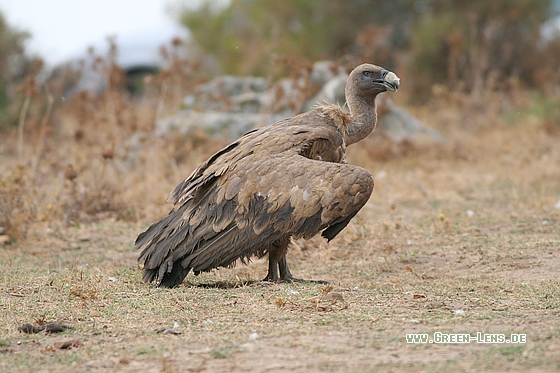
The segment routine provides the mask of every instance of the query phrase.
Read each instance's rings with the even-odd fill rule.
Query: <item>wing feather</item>
[[[337,163],[343,161],[344,143],[334,126],[328,130],[302,126],[295,122],[286,121],[271,127],[254,131],[216,153],[195,170],[170,193],[168,200],[175,205],[170,214],[140,235],[136,242],[136,248],[141,249],[139,261],[144,264],[146,282],[158,278],[162,284],[176,286],[192,268],[195,273],[232,265],[237,259],[246,260],[255,255],[263,256],[274,243],[291,236],[309,238],[322,231],[324,236],[330,240],[340,232],[367,201],[373,189],[373,180],[370,173],[360,167]],[[317,113],[311,112],[302,115],[302,120]]]

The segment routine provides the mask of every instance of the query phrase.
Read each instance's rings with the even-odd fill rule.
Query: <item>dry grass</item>
[[[350,149],[349,161],[364,166],[376,176],[376,189],[370,201],[348,228],[328,246],[321,238],[297,242],[290,254],[293,273],[302,278],[330,280],[330,286],[309,283],[260,285],[254,282],[266,273],[265,260],[194,277],[178,289],[160,289],[142,283],[131,242],[149,224],[166,213],[165,196],[182,177],[223,144],[209,139],[202,144],[175,138],[140,137],[137,144],[129,140],[132,133],[152,128],[158,98],[138,105],[120,96],[97,97],[94,106],[83,97],[62,111],[39,156],[36,152],[38,137],[26,136],[23,161],[17,157],[15,134],[6,133],[1,144],[0,221],[11,241],[0,247],[0,370],[6,372],[69,371],[196,371],[303,371],[523,371],[546,372],[560,369],[560,258],[560,210],[554,208],[560,198],[560,151],[557,132],[550,131],[551,122],[531,110],[540,104],[523,91],[509,98],[516,111],[504,110],[499,97],[490,97],[483,108],[463,97],[445,93],[428,107],[416,108],[416,116],[448,136],[445,144],[424,143],[392,145],[375,136]],[[430,333],[438,332],[527,334],[527,344],[406,344],[406,333]],[[19,333],[17,327],[26,322],[35,324],[55,322],[74,326],[60,335]]]

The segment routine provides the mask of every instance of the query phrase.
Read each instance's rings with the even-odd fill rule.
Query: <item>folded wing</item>
[[[135,248],[142,250],[139,261],[145,265],[144,281],[151,281],[157,278],[163,286],[174,286],[182,281],[191,268],[195,273],[232,265],[237,259],[246,260],[254,255],[263,256],[274,243],[291,236],[295,238],[310,238],[322,231],[323,236],[330,240],[336,236],[367,201],[373,191],[373,180],[369,172],[357,166],[313,160],[298,154],[284,154],[263,159],[261,154],[247,154],[232,167],[225,161],[221,167],[213,167],[211,158],[204,169],[197,170],[173,191],[169,199],[175,206],[168,216],[152,226],[138,237]],[[227,149],[227,153],[235,151],[235,142]]]

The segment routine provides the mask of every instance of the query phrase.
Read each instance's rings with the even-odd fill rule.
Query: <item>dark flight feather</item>
[[[320,233],[330,241],[344,228],[368,200],[373,190],[373,179],[368,171],[359,167],[346,164],[345,147],[365,137],[376,127],[375,97],[378,93],[398,87],[398,77],[374,65],[364,64],[355,69],[350,75],[346,91],[350,114],[333,105],[319,107],[309,112],[251,131],[213,155],[174,188],[167,200],[175,206],[168,215],[139,235],[134,248],[141,250],[138,261],[144,266],[144,282],[158,281],[160,286],[173,287],[181,283],[191,269],[196,274],[219,267],[229,267],[239,260],[246,263],[251,257],[269,255],[269,271],[266,280],[292,280],[285,257],[290,238],[310,238]]]

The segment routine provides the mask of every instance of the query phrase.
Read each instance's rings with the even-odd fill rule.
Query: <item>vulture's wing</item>
[[[373,189],[373,180],[369,172],[359,167],[332,162],[344,162],[344,144],[335,126],[326,125],[313,127],[300,124],[308,121],[325,119],[315,111],[251,132],[215,154],[175,188],[167,199],[175,207],[165,218],[151,226],[136,239],[136,249],[142,249],[139,259],[145,270],[144,281],[151,281],[157,277],[169,287],[181,282],[191,268],[196,273],[231,264],[240,258],[244,261],[254,255],[262,256],[277,242],[291,236],[309,238],[323,231],[323,236],[330,240],[336,236],[367,201]]]
[[[192,268],[196,273],[218,267],[231,265],[237,259],[245,260],[253,255],[264,255],[274,242],[284,237],[309,238],[321,231],[323,236],[330,240],[336,236],[367,201],[373,191],[373,180],[370,173],[364,169],[356,166],[312,160],[299,155],[294,155],[287,157],[271,158],[255,163],[248,157],[246,165],[252,165],[249,169],[241,163],[223,177],[215,174],[205,176],[204,180],[191,195],[187,185],[186,192],[176,199],[183,202],[170,212],[168,216],[152,226],[137,239],[135,247],[143,249],[139,261],[144,263],[146,281],[150,281],[157,277],[161,280],[173,270],[174,263],[179,261],[186,274]]]

